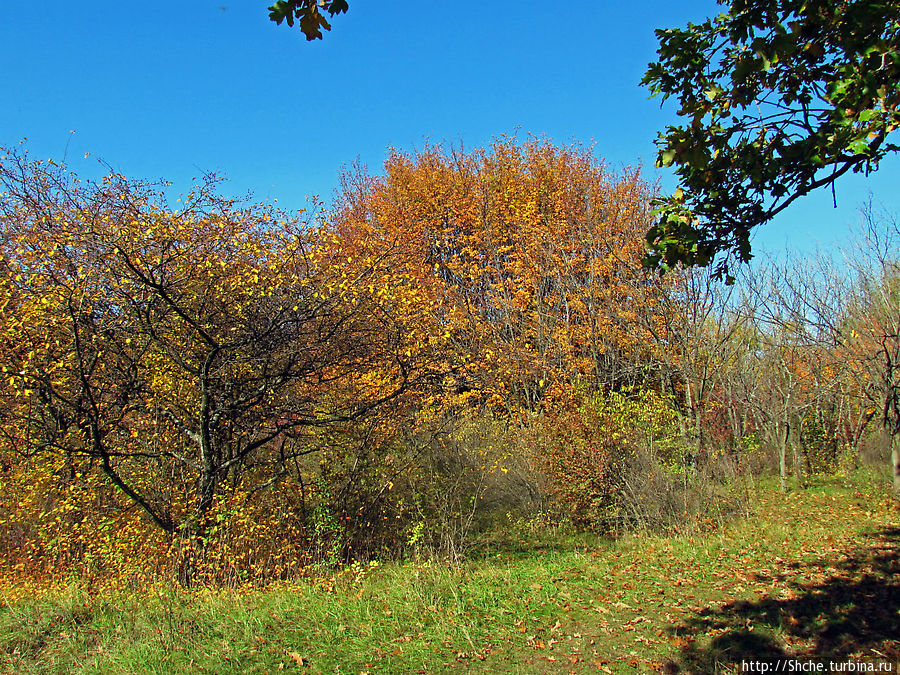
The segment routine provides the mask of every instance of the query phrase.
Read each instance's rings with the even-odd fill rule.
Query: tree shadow
[[[839,559],[827,558],[815,562],[790,565],[791,570],[827,573],[826,579],[812,583],[791,582],[792,573],[758,578],[762,581],[779,581],[789,589],[788,598],[764,597],[755,602],[738,601],[705,610],[669,631],[683,644],[676,661],[668,664],[669,672],[718,673],[730,667],[739,669],[742,661],[772,661],[780,659],[835,661],[861,657],[900,661],[900,528],[885,528],[873,534],[871,545]]]

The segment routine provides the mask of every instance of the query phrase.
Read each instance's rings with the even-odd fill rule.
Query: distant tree
[[[863,226],[863,238],[858,255],[849,262],[856,275],[856,287],[848,299],[850,321],[845,328],[845,342],[848,356],[862,371],[861,380],[868,383],[863,392],[880,411],[883,428],[890,438],[890,458],[894,498],[900,501],[900,224],[894,216],[876,212],[870,203],[862,212]]]
[[[900,123],[900,3],[881,0],[769,0],[758,2],[719,0],[728,7],[722,14],[685,29],[658,29],[659,61],[650,64],[642,82],[656,96],[677,98],[684,125],[669,126],[659,137],[657,166],[674,166],[681,184],[674,194],[656,201],[658,220],[648,233],[648,264],[668,268],[680,263],[708,265],[722,253],[715,271],[726,275],[730,258],[745,262],[751,258],[750,231],[767,222],[800,197],[816,189],[831,186],[843,173],[873,171],[884,156],[900,147],[886,138]]]
[[[684,420],[684,434],[698,454],[704,449],[704,420],[715,406],[712,395],[730,373],[728,364],[737,358],[736,352],[746,349],[738,337],[743,329],[744,320],[732,310],[734,286],[727,286],[716,280],[708,270],[690,268],[673,275],[672,291],[663,298],[664,306],[658,314],[663,323],[661,327],[649,326],[650,331],[659,343],[656,353],[660,359],[661,389],[669,392],[680,402]]]

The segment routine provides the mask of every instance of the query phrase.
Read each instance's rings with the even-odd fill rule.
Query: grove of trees
[[[759,265],[728,287],[706,269],[647,270],[642,263],[655,191],[634,168],[614,173],[585,148],[504,137],[472,153],[432,145],[414,153],[392,152],[378,176],[353,166],[342,176],[339,196],[331,209],[294,215],[218,197],[210,181],[174,203],[155,187],[112,175],[95,184],[9,149],[0,165],[0,545],[5,574],[113,576],[132,580],[166,572],[184,581],[287,577],[313,565],[422,550],[457,557],[487,528],[542,522],[604,532],[693,527],[738,511],[753,480],[771,468],[787,488],[891,450],[895,492],[900,497],[900,352],[896,221],[870,207],[864,214],[866,243],[842,259],[796,259]]]

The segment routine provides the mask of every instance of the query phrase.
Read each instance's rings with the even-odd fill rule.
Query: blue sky
[[[214,170],[230,179],[224,190],[236,196],[252,190],[256,199],[276,199],[285,208],[301,208],[310,193],[330,199],[341,166],[358,158],[376,173],[390,147],[411,151],[429,141],[477,147],[502,134],[543,135],[563,144],[575,140],[589,145],[613,167],[643,163],[647,176],[672,189],[672,177],[653,168],[655,134],[675,117],[673,105],[661,107],[638,84],[657,47],[653,28],[685,25],[719,10],[714,0],[620,2],[581,0],[559,3],[499,0],[478,5],[420,0],[350,0],[350,13],[336,17],[323,42],[307,43],[300,32],[269,22],[265,0],[154,0],[150,2],[89,1],[67,11],[21,2],[0,2],[0,145],[13,145],[25,138],[32,157],[66,159],[79,174],[101,174],[98,158],[130,178],[171,180],[183,190],[194,176]],[[825,247],[844,240],[868,191],[895,213],[900,211],[897,183],[900,162],[893,158],[868,180],[855,175],[837,186],[839,209],[831,208],[831,193],[807,198],[757,234],[756,246],[767,249]]]

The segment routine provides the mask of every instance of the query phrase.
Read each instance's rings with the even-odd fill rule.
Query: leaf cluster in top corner
[[[751,258],[749,238],[751,229],[770,220],[799,197],[830,184],[847,172],[870,172],[882,158],[900,147],[886,138],[900,123],[900,4],[875,0],[770,0],[766,2],[734,1],[724,13],[688,28],[658,30],[660,60],[650,64],[642,83],[661,99],[676,98],[683,124],[668,127],[658,138],[658,166],[674,166],[681,187],[674,195],[656,201],[658,220],[647,236],[651,251],[647,262],[666,268],[678,263],[708,265],[721,252],[745,262]],[[725,272],[727,263],[719,263],[719,272]]]
[[[322,30],[330,30],[331,26],[323,13],[327,12],[330,17],[345,12],[350,8],[346,0],[277,0],[274,5],[268,7],[270,19],[280,25],[285,21],[290,27],[294,26],[295,20],[299,20],[300,28],[307,40],[322,39],[323,35]]]

